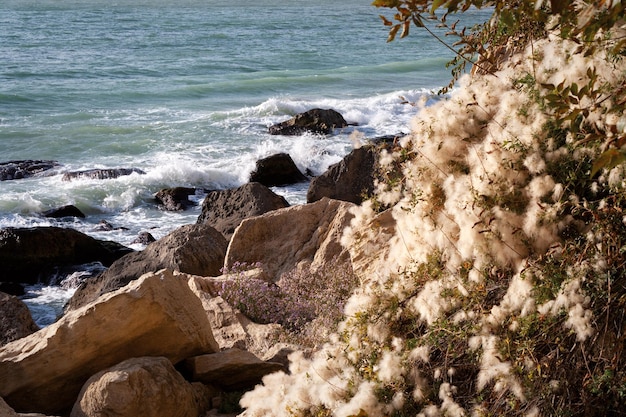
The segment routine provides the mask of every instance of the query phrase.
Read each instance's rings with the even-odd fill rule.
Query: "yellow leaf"
[[[434,0],[432,4],[431,11],[431,13],[433,13],[441,6],[447,1],[445,0]]]

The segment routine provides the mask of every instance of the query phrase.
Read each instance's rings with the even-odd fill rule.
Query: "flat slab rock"
[[[250,352],[235,348],[211,354],[197,356],[189,358],[184,361],[185,366],[192,375],[192,380],[216,385],[228,390],[237,390],[252,387],[261,382],[262,377],[268,374],[280,371],[286,371],[285,367],[280,363],[263,361]]]
[[[111,169],[94,169],[78,171],[73,171],[64,173],[62,179],[64,181],[71,181],[71,180],[84,178],[89,179],[112,179],[133,174],[134,173],[141,174],[145,174],[145,172],[137,168],[115,168]]]
[[[58,161],[48,160],[16,160],[12,161],[0,162],[0,181],[13,180],[27,178],[36,175],[53,168],[59,166]]]

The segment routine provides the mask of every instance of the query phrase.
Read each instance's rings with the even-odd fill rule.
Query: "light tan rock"
[[[368,222],[357,227],[352,231],[353,237],[353,242],[349,247],[350,254],[353,270],[356,275],[362,277],[368,277],[393,272],[397,272],[399,266],[390,251],[389,240],[396,235],[396,231],[397,225],[391,210],[386,210],[376,216]]]
[[[190,356],[218,351],[218,346],[213,337],[208,319],[201,302],[188,285],[189,275],[163,270],[156,273],[147,274],[118,290],[104,295],[94,302],[67,314],[56,323],[31,335],[8,344],[0,349],[0,396],[18,412],[36,412],[52,414],[71,408],[81,388],[87,379],[96,373],[129,358],[144,356],[165,356],[174,364]]]
[[[282,273],[290,271],[300,264],[308,264],[313,270],[337,261],[349,261],[349,255],[340,242],[343,231],[353,217],[350,210],[355,204],[324,198],[314,203],[290,207],[270,212],[256,217],[245,219],[235,231],[226,254],[225,265],[229,269],[237,262],[252,264],[260,262],[262,267],[275,283]]]
[[[21,338],[33,333],[40,329],[33,320],[32,316],[27,306],[21,300],[14,296],[0,292],[0,346],[10,342]]]
[[[221,350],[233,348],[245,349],[255,355],[262,356],[272,345],[271,341],[277,339],[277,335],[283,330],[279,324],[256,324],[238,310],[227,303],[223,298],[218,295],[221,284],[231,279],[227,276],[215,277],[194,277],[190,278],[189,285],[201,301],[207,314],[215,339]],[[255,270],[245,275],[255,278],[263,277],[263,271]]]
[[[210,408],[211,393],[207,387],[200,383],[192,384],[186,381],[176,370],[166,357],[143,357],[130,359],[94,375],[85,383],[71,412],[71,417],[98,417],[105,416],[128,417],[197,417]]]
[[[273,372],[286,371],[286,369],[281,363],[267,362],[263,361],[251,353],[237,348],[233,348],[221,352],[210,354],[197,356],[186,359],[184,363],[186,368],[192,374],[192,380],[217,385],[227,390],[233,390],[250,388],[261,382],[262,377]]]

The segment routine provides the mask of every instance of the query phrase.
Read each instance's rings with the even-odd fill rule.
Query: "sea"
[[[154,194],[164,188],[182,186],[204,190],[227,189],[246,184],[257,160],[282,151],[289,154],[301,171],[319,175],[366,139],[409,131],[410,121],[419,110],[415,103],[432,103],[442,98],[435,93],[450,82],[450,72],[445,64],[453,58],[452,51],[422,29],[412,28],[410,36],[387,43],[388,32],[379,15],[392,19],[394,11],[373,7],[370,0],[239,0],[1,0],[0,5],[0,162],[23,160],[55,160],[59,166],[36,177],[0,182],[0,227],[68,226],[99,239],[112,240],[141,251],[143,245],[133,242],[141,232],[150,232],[157,240],[180,226],[196,222],[204,194],[200,190],[192,198],[198,205],[183,212],[167,212],[155,205]],[[270,136],[267,127],[313,108],[333,108],[354,126],[334,131],[333,135]],[[24,299],[42,327],[53,322],[76,287],[72,285],[84,270],[58,279],[56,285],[29,287]],[[62,181],[62,173],[98,168],[135,168],[144,172],[107,180],[85,179]],[[293,205],[306,203],[307,182],[273,189]],[[52,219],[41,216],[42,211],[73,204],[86,214],[86,218]],[[472,9],[459,18],[466,27],[486,20],[491,12]],[[97,225],[105,220],[116,229],[102,232]],[[445,30],[432,25],[432,30],[446,41]],[[99,269],[97,265],[86,265],[83,270]]]

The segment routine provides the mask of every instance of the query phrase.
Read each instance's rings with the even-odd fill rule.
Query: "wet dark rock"
[[[59,166],[58,161],[48,160],[16,160],[14,161],[9,161],[0,163],[0,181],[21,179],[30,177]]]
[[[255,170],[250,174],[250,181],[260,183],[268,187],[286,185],[308,181],[308,179],[297,167],[290,155],[283,153],[278,153],[257,161]]]
[[[288,135],[286,136],[300,135],[306,132],[321,134],[331,134],[335,128],[340,128],[347,127],[348,124],[340,113],[331,109],[320,109],[316,108],[296,115],[288,120],[269,127],[269,133],[272,135]]]
[[[89,179],[114,179],[123,176],[130,175],[134,173],[141,174],[145,174],[145,172],[139,169],[135,168],[115,168],[113,169],[94,169],[79,171],[73,171],[64,173],[62,179],[64,181],[70,181],[76,179],[80,179],[84,178]]]
[[[140,232],[137,238],[132,241],[131,244],[140,244],[147,245],[151,243],[156,241],[156,240],[153,236],[153,235],[148,232]]]
[[[72,229],[56,227],[36,227],[34,228],[10,228],[0,229],[0,281],[33,284],[39,282],[47,283],[50,274],[57,268],[65,266],[78,265],[97,261],[107,266],[125,254],[132,250],[114,242],[101,241]]]
[[[101,220],[94,228],[93,230],[96,231],[103,231],[124,230],[128,230],[128,228],[124,227],[117,227],[112,225],[112,224],[105,220]]]
[[[365,146],[352,151],[338,163],[331,165],[326,172],[317,177],[312,179],[307,192],[307,204],[320,200],[324,197],[360,204],[365,198],[373,193],[374,185],[374,175],[377,158],[377,152],[374,146]]]
[[[194,205],[192,201],[188,200],[190,195],[194,195],[196,191],[195,188],[185,187],[176,187],[172,188],[163,189],[156,193],[155,198],[159,204],[161,204],[166,211],[182,211]]]
[[[374,184],[378,169],[378,162],[381,149],[393,146],[403,134],[379,136],[370,140],[368,144],[353,150],[339,162],[330,166],[324,173],[317,177],[312,179],[307,192],[307,204],[320,200],[324,197],[360,204],[373,194]]]
[[[266,186],[256,182],[251,182],[234,189],[209,192],[203,201],[201,213],[196,223],[206,223],[212,226],[223,234],[227,239],[231,238],[236,228],[244,219],[289,206],[289,204],[283,197],[276,194]]]
[[[115,290],[122,287],[146,273],[160,270],[164,268],[176,271],[202,276],[219,276],[223,266],[228,243],[222,234],[209,225],[204,224],[183,226],[164,237],[148,245],[143,251],[133,252],[126,255],[114,262],[106,271],[94,278],[86,280],[77,290],[69,302],[66,309],[74,309],[93,301],[101,295]]]
[[[23,285],[19,283],[13,282],[0,282],[0,292],[3,292],[12,295],[17,296],[21,296],[25,294],[25,290]]]
[[[54,218],[73,217],[84,218],[86,217],[84,213],[74,205],[66,205],[61,207],[48,210],[42,213],[43,216],[49,218]]]

